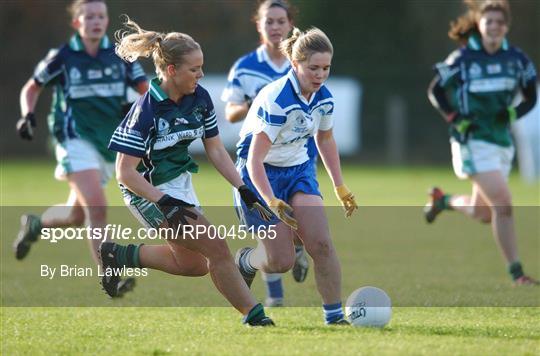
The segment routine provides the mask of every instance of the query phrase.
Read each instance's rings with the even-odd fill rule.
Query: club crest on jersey
[[[170,126],[168,122],[164,119],[163,118],[159,118],[158,121],[158,128],[157,132],[159,136],[163,136],[168,134],[170,131]]]
[[[307,131],[308,129],[308,119],[312,119],[310,118],[306,118],[303,113],[299,112],[297,116],[296,116],[294,120],[295,126],[294,125],[293,131],[299,133],[303,133]]]
[[[473,62],[469,68],[469,77],[472,78],[479,78],[482,74],[482,69],[480,65],[478,63],[474,62]]]
[[[194,108],[192,112],[193,117],[199,122],[203,120],[203,113],[205,109],[201,106],[198,106]]]
[[[76,68],[74,67],[70,69],[69,76],[71,82],[74,83],[79,83],[81,79],[82,76],[80,71]]]

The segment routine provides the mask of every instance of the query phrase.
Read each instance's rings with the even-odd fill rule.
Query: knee
[[[88,212],[89,218],[91,223],[94,222],[106,221],[106,206],[89,206],[88,208]]]
[[[284,273],[288,271],[293,268],[294,262],[294,257],[292,254],[288,255],[284,254],[278,254],[274,256],[268,256],[267,262],[267,266],[268,272],[275,273]]]
[[[85,224],[85,215],[83,210],[81,209],[72,209],[69,216],[70,220],[70,224],[77,227],[82,226]]]
[[[506,204],[504,205],[502,204],[498,205],[494,205],[492,208],[493,212],[499,217],[511,217],[513,213],[513,210],[510,202],[507,206]]]

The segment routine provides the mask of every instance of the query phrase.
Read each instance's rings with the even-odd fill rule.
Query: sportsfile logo
[[[41,229],[41,239],[56,243],[61,240],[132,240],[136,239],[143,240],[154,240],[163,239],[167,240],[184,239],[196,240],[204,238],[213,239],[237,239],[241,240],[250,239],[275,239],[277,234],[275,227],[276,225],[253,227],[248,227],[244,225],[234,225],[230,226],[222,225],[179,225],[174,228],[170,227],[164,228],[143,228],[133,229],[129,227],[124,227],[120,224],[108,224],[102,228],[83,227],[79,228],[45,228]]]

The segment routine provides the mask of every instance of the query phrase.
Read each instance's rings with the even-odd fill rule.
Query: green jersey
[[[114,130],[122,119],[122,105],[125,101],[127,85],[134,87],[139,83],[147,79],[139,63],[127,63],[117,56],[109,39],[105,36],[101,41],[98,53],[94,58],[85,51],[80,35],[76,34],[70,39],[69,43],[58,49],[51,50],[45,59],[38,64],[34,73],[34,80],[40,85],[54,86],[53,100],[51,112],[49,116],[49,128],[57,143],[72,138],[81,138],[90,142],[107,161],[114,161],[115,153],[108,150],[107,146]]]
[[[218,135],[217,119],[212,101],[207,91],[198,84],[193,94],[184,96],[178,104],[169,98],[159,86],[160,81],[155,79],[150,82],[149,91],[144,95],[132,106],[131,110],[115,131],[109,145],[109,149],[132,156],[143,158],[137,170],[154,186],[165,183],[188,171],[194,173],[198,171],[198,166],[188,152],[189,145],[195,140],[201,138],[210,138]]]
[[[451,105],[459,115],[472,119],[471,132],[471,138],[486,141],[506,147],[512,145],[512,141],[508,123],[496,121],[496,114],[508,108],[512,103],[516,95],[517,91],[536,81],[536,72],[532,63],[523,52],[504,41],[500,50],[493,54],[489,54],[483,49],[479,35],[474,35],[469,38],[468,45],[452,53],[445,62],[436,64],[436,70],[441,78],[440,85],[447,90]]]

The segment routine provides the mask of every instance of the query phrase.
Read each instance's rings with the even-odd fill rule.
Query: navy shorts
[[[266,173],[274,194],[278,198],[290,204],[292,196],[298,192],[302,192],[306,194],[322,196],[319,190],[319,185],[316,178],[316,171],[313,160],[309,160],[299,165],[288,167],[280,167],[264,164]],[[275,215],[272,220],[268,222],[261,219],[257,211],[248,209],[242,201],[238,192],[234,189],[234,202],[237,214],[242,224],[249,228],[252,227],[275,225],[280,221]],[[236,164],[237,169],[244,182],[251,190],[255,192],[261,201],[264,201],[250,179],[249,174],[245,165],[246,159],[239,158]]]

